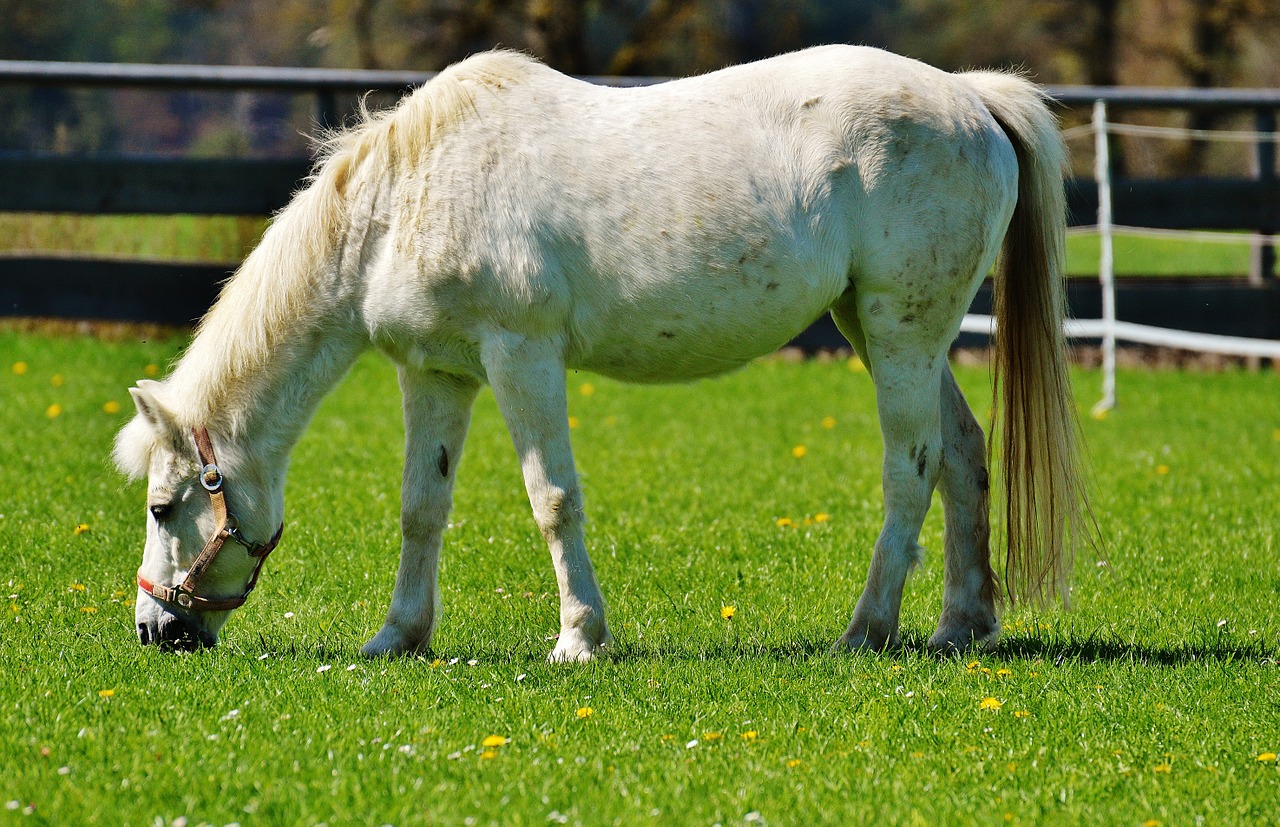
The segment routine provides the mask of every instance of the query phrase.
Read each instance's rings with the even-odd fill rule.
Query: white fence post
[[[1093,109],[1093,124],[1095,140],[1095,177],[1098,195],[1098,208],[1097,221],[1100,243],[1099,279],[1101,283],[1103,335],[1102,339],[1103,373],[1102,398],[1092,407],[1092,415],[1100,418],[1116,405],[1115,375],[1116,343],[1116,328],[1113,241],[1113,225],[1106,103],[1100,99],[1095,101]]]

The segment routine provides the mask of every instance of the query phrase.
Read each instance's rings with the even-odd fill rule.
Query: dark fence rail
[[[208,159],[0,154],[0,212],[111,214],[203,214],[268,215],[285,206],[309,170],[310,160]],[[0,315],[48,315],[184,323],[201,315],[228,272],[222,265],[111,261],[38,254],[0,259]],[[59,63],[0,61],[0,86],[83,87],[284,92],[313,95],[320,124],[337,124],[339,94],[400,93],[431,79],[434,73],[253,67]],[[1254,178],[1141,180],[1125,179],[1112,182],[1116,223],[1170,229],[1238,229],[1270,234],[1280,231],[1280,181],[1276,179],[1275,139],[1257,142]],[[1280,306],[1269,245],[1260,267],[1266,283],[1253,286],[1231,279],[1193,288],[1190,282],[1162,283],[1146,280],[1123,287],[1122,315],[1125,319],[1204,332],[1249,333],[1280,339]],[[1103,99],[1112,109],[1208,109],[1252,112],[1259,132],[1275,132],[1280,90],[1128,88],[1060,86],[1047,89],[1062,106],[1081,108]],[[1078,178],[1066,185],[1073,224],[1093,224],[1098,205],[1095,182]],[[1077,316],[1093,314],[1092,286],[1074,285],[1072,307]],[[660,82],[662,78],[586,78],[597,83],[631,86]],[[805,341],[834,342],[831,329]],[[1222,310],[1205,312],[1206,299]],[[973,308],[980,313],[984,302],[980,295]],[[1142,318],[1124,311],[1130,305]]]

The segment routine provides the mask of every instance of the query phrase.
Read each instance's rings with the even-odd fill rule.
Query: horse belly
[[[825,275],[813,269],[765,267],[732,271],[713,271],[701,278],[671,282],[620,305],[581,326],[600,331],[570,354],[569,366],[588,370],[625,381],[642,382],[684,381],[728,372],[787,343],[825,311],[845,289],[845,277],[832,271]]]

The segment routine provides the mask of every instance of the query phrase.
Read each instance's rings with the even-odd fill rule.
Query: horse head
[[[279,539],[283,509],[283,483],[274,484],[247,452],[238,451],[229,439],[216,450],[205,427],[184,427],[164,400],[164,383],[144,381],[130,390],[138,415],[117,435],[115,462],[130,478],[148,478],[145,550],[137,578],[138,590],[135,617],[140,643],[185,651],[212,645],[231,611],[243,604],[256,583],[263,562]]]

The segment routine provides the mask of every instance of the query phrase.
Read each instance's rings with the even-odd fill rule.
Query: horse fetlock
[[[602,649],[612,645],[613,638],[601,609],[585,605],[579,605],[570,610],[562,612],[562,623],[557,645],[548,659],[553,662],[584,662],[593,658]]]

